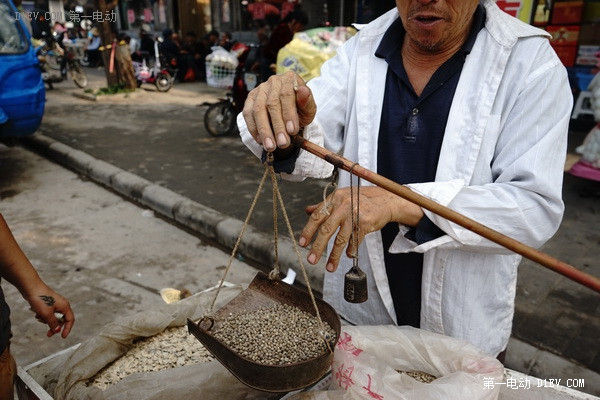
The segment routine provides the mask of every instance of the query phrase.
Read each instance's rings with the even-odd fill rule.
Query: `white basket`
[[[235,68],[227,67],[207,60],[206,65],[206,73],[207,85],[211,87],[230,89],[234,86],[233,85],[235,74]]]

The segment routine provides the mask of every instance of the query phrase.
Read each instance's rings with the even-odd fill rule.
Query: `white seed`
[[[136,341],[128,352],[104,368],[88,381],[88,386],[94,386],[104,390],[132,373],[156,371],[215,360],[212,356],[193,335],[188,334],[187,326],[169,328],[157,335]]]
[[[437,379],[435,376],[421,371],[404,371],[398,370],[396,371],[402,374],[405,374],[413,378],[422,383],[430,383]]]

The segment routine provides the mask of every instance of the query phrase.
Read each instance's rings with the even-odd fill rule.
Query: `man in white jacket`
[[[305,137],[485,225],[529,245],[539,247],[557,231],[564,209],[561,195],[569,117],[573,102],[566,71],[547,40],[549,35],[502,12],[492,0],[396,0],[397,7],[361,29],[322,67],[321,76],[306,84],[292,72],[277,76],[252,91],[238,120],[243,141],[258,157],[265,151],[274,152],[282,176],[298,180],[308,177],[328,177],[333,167],[313,155],[290,146],[290,137],[303,128]],[[494,356],[503,354],[511,332],[518,263],[522,258],[496,244],[380,188],[364,184],[360,191],[360,266],[368,274],[369,298],[365,303],[353,304],[343,301],[343,278],[353,262],[346,256],[352,254],[349,174],[341,173],[338,189],[326,203],[307,207],[312,214],[298,241],[305,247],[312,242],[308,262],[317,263],[328,245],[329,249],[323,296],[346,320],[356,324],[408,324],[468,341]]]

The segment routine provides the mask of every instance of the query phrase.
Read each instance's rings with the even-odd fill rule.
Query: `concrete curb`
[[[131,173],[40,134],[36,134],[22,139],[23,144],[41,154],[77,172],[135,202],[151,209],[162,216],[212,240],[229,249],[233,248],[243,227],[243,221],[230,217]],[[510,338],[505,367],[544,379],[564,378],[585,379],[585,392],[600,393],[600,374],[545,350],[537,348],[515,338]],[[269,268],[274,264],[274,247],[272,235],[256,229],[248,224],[237,253]],[[298,273],[298,280],[301,284],[305,283],[300,270],[299,263],[292,241],[286,237],[280,237],[278,241],[279,245],[279,262],[281,270],[285,275],[289,267]],[[325,267],[324,260],[316,266],[305,265],[311,287],[316,292],[321,292]],[[307,249],[300,249],[301,260],[305,260],[307,256]],[[598,398],[587,395],[581,398]]]
[[[77,172],[135,202],[151,209],[162,216],[212,240],[229,249],[233,249],[243,227],[243,221],[230,217],[129,172],[125,171],[106,162],[95,158],[84,152],[72,148],[41,134],[36,134],[22,139],[24,145]],[[274,262],[274,245],[272,235],[256,229],[248,225],[240,242],[237,254],[252,260],[270,269]],[[278,241],[280,269],[285,275],[290,268],[297,272],[299,283],[305,285],[298,259],[292,240],[287,237],[279,237]],[[324,259],[320,264],[313,266],[304,264],[311,287],[314,291],[321,293],[325,268]],[[299,248],[301,260],[305,260],[308,254],[306,249]]]

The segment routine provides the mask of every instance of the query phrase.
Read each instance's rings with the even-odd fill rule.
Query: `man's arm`
[[[51,336],[62,330],[62,337],[66,339],[74,323],[74,315],[68,301],[45,284],[16,241],[2,215],[0,213],[0,276],[17,288],[25,300],[30,304],[32,311],[36,314],[36,318],[50,327],[47,335]],[[64,320],[59,321],[55,315],[55,312],[64,314]]]

